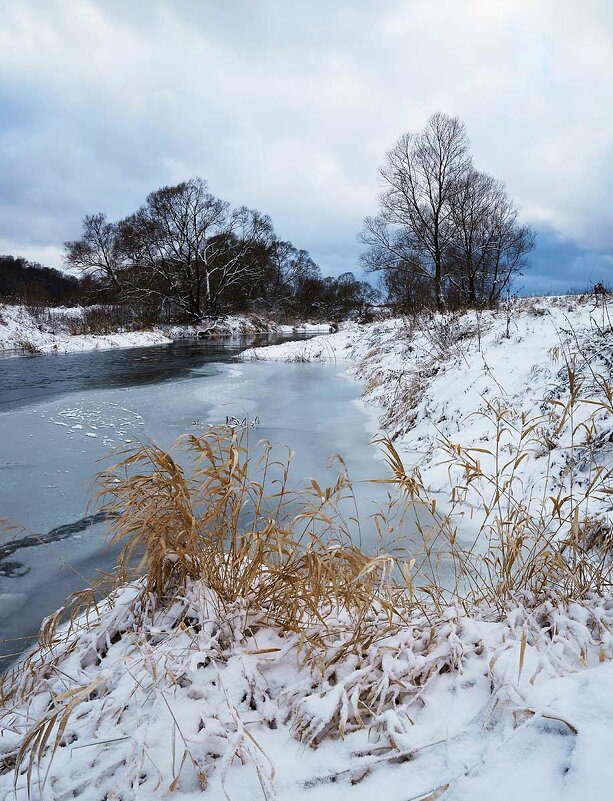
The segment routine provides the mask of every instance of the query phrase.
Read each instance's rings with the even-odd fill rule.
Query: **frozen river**
[[[112,450],[131,440],[150,438],[165,448],[180,435],[223,422],[227,415],[260,419],[254,440],[265,439],[291,447],[296,452],[292,472],[296,480],[312,476],[323,484],[334,480],[327,461],[334,453],[342,453],[354,481],[381,477],[386,473],[370,442],[373,433],[371,419],[358,404],[360,385],[346,378],[340,364],[236,363],[235,354],[252,343],[235,339],[218,341],[185,341],[166,346],[55,356],[0,358],[0,516],[24,529],[3,534],[0,544],[0,651],[3,656],[22,649],[24,640],[14,640],[37,632],[41,619],[62,604],[68,594],[114,564],[115,554],[106,547],[105,523],[95,523],[86,527],[92,480]],[[360,494],[366,515],[383,493],[381,485],[362,485]],[[22,546],[3,550],[6,542],[19,539]]]

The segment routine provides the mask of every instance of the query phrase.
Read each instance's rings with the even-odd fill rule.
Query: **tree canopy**
[[[384,286],[398,295],[404,293],[406,303],[435,304],[440,310],[449,305],[483,306],[495,304],[502,293],[527,264],[527,256],[534,246],[534,235],[531,229],[519,222],[517,209],[500,181],[474,167],[465,126],[458,118],[439,113],[431,116],[422,132],[403,134],[388,152],[380,169],[381,189],[378,214],[365,219],[360,238],[367,248],[361,261],[367,271],[384,273]]]
[[[100,281],[102,286],[122,301],[148,308],[169,318],[195,320],[228,312],[253,311],[276,317],[339,318],[365,314],[369,306],[378,299],[378,292],[368,282],[360,281],[350,272],[337,278],[323,278],[320,269],[307,252],[276,236],[272,222],[267,215],[244,206],[235,208],[211,193],[205,180],[194,178],[173,186],[167,186],[152,192],[138,210],[122,220],[111,223],[103,212],[85,216],[81,238],[65,243],[65,263]]]

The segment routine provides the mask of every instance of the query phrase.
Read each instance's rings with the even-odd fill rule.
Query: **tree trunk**
[[[435,259],[435,272],[434,279],[435,297],[437,310],[442,313],[445,309],[445,303],[443,295],[442,278],[442,261],[439,254]]]

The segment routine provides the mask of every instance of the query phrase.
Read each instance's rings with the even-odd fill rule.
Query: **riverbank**
[[[88,801],[109,797],[144,800],[208,798],[333,801],[342,798],[366,801],[383,792],[391,801],[426,800],[516,801],[521,798],[605,801],[610,797],[610,753],[613,746],[613,666],[607,632],[613,623],[613,614],[603,605],[508,610],[508,615],[478,618],[450,606],[434,617],[415,611],[392,632],[386,616],[363,621],[365,640],[373,643],[360,652],[351,642],[352,626],[330,615],[308,632],[308,639],[266,623],[243,599],[231,604],[203,582],[189,582],[172,603],[144,609],[139,584],[124,588],[85,626],[83,620],[39,665],[33,664],[16,675],[1,718],[3,771],[0,788],[14,798],[64,798],[74,793]]]
[[[83,315],[85,309],[81,307],[60,307],[44,309],[29,309],[25,306],[0,304],[0,350],[19,354],[34,355],[42,353],[55,353],[62,354],[121,348],[140,347],[168,344],[173,340],[159,328],[143,331],[119,331],[100,334],[81,334],[73,333]]]
[[[284,466],[265,449],[251,456],[238,430],[214,429],[186,442],[194,468],[179,470],[163,451],[144,446],[107,479],[118,512],[116,533],[148,554],[147,576],[134,582],[116,581],[110,600],[83,615],[73,606],[68,629],[47,628],[40,651],[4,684],[1,788],[27,799],[29,785],[54,797],[78,793],[88,801],[114,794],[122,798],[249,798],[359,801],[383,793],[392,801],[437,801],[608,798],[613,775],[608,754],[613,746],[613,602],[609,519],[613,461],[610,374],[612,338],[606,303],[567,297],[522,301],[513,310],[416,318],[345,327],[338,334],[244,351],[244,361],[287,360],[287,371],[309,371],[308,361],[334,361],[364,382],[365,400],[377,409],[390,438],[381,444],[389,467],[389,500],[375,514],[381,547],[361,550],[357,514],[340,511],[352,489],[343,471],[329,487],[314,479],[301,494],[285,491]],[[406,515],[417,506],[431,516],[415,536],[407,536]],[[318,412],[307,404],[303,418],[317,421]],[[289,404],[297,407],[305,390],[298,388]],[[240,369],[261,370],[274,365],[257,364]],[[243,509],[255,510],[246,522]]]
[[[335,334],[243,351],[240,360],[316,361],[343,360],[348,373],[364,382],[363,401],[378,418],[380,427],[395,442],[407,471],[417,471],[427,492],[439,498],[446,512],[454,515],[467,542],[481,529],[497,491],[486,480],[503,466],[502,457],[507,456],[506,480],[523,487],[521,494],[532,511],[545,497],[588,488],[596,472],[613,468],[613,450],[610,444],[613,428],[609,387],[613,354],[613,335],[606,298],[562,297],[518,299],[512,309],[392,319],[364,326],[350,325]],[[594,534],[610,531],[611,522],[606,494],[590,498],[590,522]],[[464,479],[467,470],[481,472],[466,487]],[[450,484],[463,487],[450,498]]]
[[[15,305],[0,304],[0,352],[5,351],[33,355],[41,353],[70,353],[131,347],[142,347],[166,344],[180,338],[243,336],[274,333],[285,334],[312,334],[330,331],[330,324],[302,322],[291,325],[283,325],[251,315],[230,315],[214,319],[204,319],[197,325],[159,325],[147,330],[111,330],[106,323],[104,333],[79,333],[87,328],[86,319],[94,307],[66,307],[40,308]]]

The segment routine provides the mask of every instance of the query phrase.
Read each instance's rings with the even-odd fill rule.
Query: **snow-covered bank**
[[[362,650],[351,647],[352,622],[326,618],[310,633],[321,637],[323,653],[297,635],[266,624],[245,599],[229,605],[198,580],[190,583],[171,603],[158,605],[137,583],[121,590],[78,631],[14,676],[11,693],[0,712],[0,791],[6,799],[140,799],[277,799],[281,801],[362,801],[379,794],[390,800],[488,801],[609,799],[613,772],[609,757],[613,744],[613,605],[601,601],[524,610],[519,606],[503,616],[474,618],[451,606],[430,619],[416,609],[399,627],[390,626],[384,614],[367,622],[373,637]]]
[[[365,382],[364,401],[381,410],[380,427],[394,439],[407,469],[418,469],[427,490],[436,493],[447,488],[459,475],[449,470],[455,454],[478,460],[481,472],[492,476],[503,454],[521,456],[521,463],[513,467],[514,481],[522,482],[526,491],[538,487],[537,500],[570,484],[571,464],[584,463],[580,475],[572,475],[576,488],[589,483],[590,459],[607,469],[613,466],[613,450],[610,445],[613,422],[606,383],[611,377],[613,335],[606,302],[601,298],[556,297],[518,300],[509,316],[505,310],[386,320],[365,326],[351,325],[335,334],[315,337],[306,342],[291,342],[247,350],[238,357],[244,360],[314,361],[345,358],[348,372]],[[472,489],[464,494],[463,527],[473,529],[485,500]],[[609,527],[608,502],[592,508],[602,526]],[[577,452],[574,460],[569,456],[573,447]]]
[[[88,311],[82,307],[61,307],[31,310],[24,306],[0,304],[0,349],[24,353],[67,353],[103,349],[167,344],[177,339],[196,337],[231,337],[273,333],[288,334],[311,334],[331,331],[330,324],[302,322],[291,325],[284,325],[253,315],[229,315],[213,319],[206,318],[194,325],[159,325],[149,330],[133,331],[113,331],[102,334],[89,334],[75,333],[76,325]]]
[[[179,339],[185,337],[216,337],[239,336],[280,332],[280,327],[277,323],[254,316],[236,315],[228,315],[217,318],[204,318],[199,323],[191,325],[176,325],[164,326],[164,330],[174,339]]]
[[[0,304],[0,350],[13,351],[32,354],[41,353],[69,353],[96,350],[169,344],[172,340],[166,333],[159,329],[101,334],[71,334],[67,319],[80,317],[84,310],[80,308],[66,308],[60,307],[46,310],[44,321],[37,320],[29,310],[22,306]]]
[[[296,341],[261,347],[250,348],[241,353],[239,357],[240,361],[260,361],[307,362],[326,361],[340,358],[355,359],[357,355],[355,348],[367,326],[360,326],[354,323],[345,323],[338,332],[322,334],[313,337],[305,341]]]
[[[181,325],[163,326],[164,330],[174,339],[185,337],[211,337],[240,336],[272,333],[295,334],[331,333],[331,325],[327,323],[321,323],[299,322],[293,325],[287,325],[255,315],[225,315],[217,318],[205,318],[197,324],[191,325]]]

